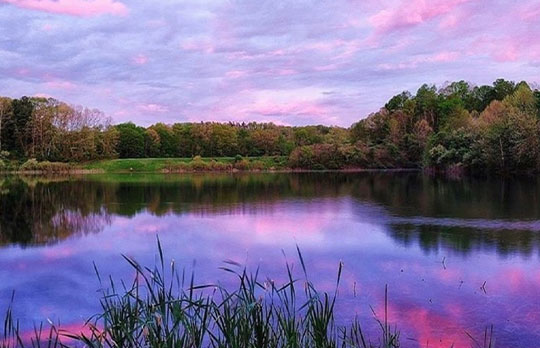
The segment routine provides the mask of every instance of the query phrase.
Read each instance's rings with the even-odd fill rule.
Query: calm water
[[[535,347],[540,340],[540,180],[472,180],[451,181],[431,178],[415,173],[387,174],[276,174],[171,176],[149,175],[97,176],[64,179],[0,178],[0,308],[6,308],[15,289],[15,313],[28,326],[45,319],[60,320],[65,328],[76,327],[85,319],[98,311],[98,283],[91,264],[95,262],[102,273],[129,280],[133,274],[120,255],[130,255],[145,264],[154,265],[157,234],[162,242],[167,258],[196,271],[198,282],[232,281],[231,276],[218,269],[224,260],[233,260],[249,267],[261,266],[261,272],[277,280],[282,279],[285,260],[298,264],[295,254],[296,243],[302,249],[309,270],[320,287],[329,290],[333,287],[339,262],[343,260],[345,266],[339,305],[339,320],[343,322],[358,314],[374,339],[376,326],[370,306],[382,316],[385,283],[389,289],[389,318],[399,326],[404,347],[428,347],[472,346],[466,332],[480,338],[486,326],[494,324],[498,347]]]

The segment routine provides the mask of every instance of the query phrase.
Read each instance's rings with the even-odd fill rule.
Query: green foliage
[[[12,160],[23,161],[32,157],[39,161],[78,162],[105,159],[149,159],[144,161],[125,162],[103,161],[94,167],[104,166],[106,172],[116,167],[119,171],[181,171],[281,169],[287,167],[304,169],[381,168],[416,168],[433,166],[442,170],[453,166],[501,171],[535,171],[540,169],[540,124],[540,91],[534,90],[524,81],[517,83],[498,78],[492,85],[474,86],[465,81],[448,82],[440,88],[426,84],[421,86],[414,95],[406,91],[392,97],[382,109],[355,123],[349,128],[321,126],[288,127],[267,123],[224,123],[212,122],[164,124],[158,123],[146,128],[128,122],[111,127],[100,111],[71,106],[53,99],[23,97],[19,99],[0,98],[0,150],[9,151]],[[151,158],[170,158],[166,165]],[[249,157],[264,157],[259,164]],[[279,161],[266,160],[278,155]],[[211,165],[209,158],[220,158]]]
[[[410,100],[412,96],[410,92],[406,91],[403,92],[393,97],[385,104],[385,108],[390,112],[398,110],[402,110],[405,108],[406,102]]]
[[[24,172],[29,172],[52,173],[67,173],[73,169],[69,164],[60,162],[52,162],[46,161],[40,162],[33,158],[28,160],[21,165],[18,170]]]
[[[480,160],[475,135],[468,132],[462,128],[455,130],[451,130],[447,132],[440,132],[432,136],[429,140],[426,148],[425,157],[425,163],[427,166],[442,169],[454,166],[474,167],[478,165]]]
[[[25,171],[37,171],[39,168],[39,162],[35,159],[33,158],[28,160],[20,166],[20,170]]]
[[[493,89],[494,99],[498,100],[502,100],[514,92],[515,86],[515,82],[509,81],[507,81],[503,79],[497,79],[493,84]]]
[[[538,117],[540,117],[540,92],[539,90],[535,90],[533,93],[535,100],[535,101],[537,112]]]
[[[340,146],[332,144],[319,144],[302,146],[295,149],[290,155],[288,164],[292,168],[300,169],[323,170],[330,170],[343,169],[349,167],[361,167],[366,165],[366,157],[360,143],[356,146],[352,145],[344,145]]]
[[[118,153],[120,157],[125,158],[140,158],[145,156],[145,129],[137,126],[133,123],[132,122],[120,124],[115,127],[119,134],[118,139],[118,143],[116,148]]]

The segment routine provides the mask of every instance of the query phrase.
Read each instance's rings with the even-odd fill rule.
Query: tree
[[[403,110],[407,101],[411,99],[412,96],[410,92],[406,91],[403,91],[403,92],[393,97],[385,104],[385,108],[390,112],[398,110]]]
[[[145,133],[145,156],[148,157],[158,157],[160,156],[161,148],[161,141],[160,136],[156,130],[152,128],[148,128]]]
[[[133,123],[129,122],[127,123],[120,124],[115,127],[118,132],[118,142],[116,151],[121,158],[139,158],[144,157],[145,153],[145,138],[144,140],[145,129],[137,126]]]
[[[534,93],[533,92],[536,102],[537,115],[540,119],[540,92],[539,90],[535,90]]]
[[[437,115],[437,110],[438,98],[435,86],[430,86],[424,83],[419,89],[416,94],[415,98],[416,104],[416,112],[419,117],[427,120],[431,127],[436,131],[438,131],[439,125],[439,121]]]
[[[11,104],[12,116],[6,126],[6,134],[11,134],[6,143],[6,150],[12,152],[21,157],[26,157],[31,139],[31,131],[30,126],[34,107],[31,99],[25,96],[20,99],[13,99]]]
[[[474,87],[471,93],[471,104],[468,109],[470,111],[474,110],[480,112],[484,110],[495,98],[495,89],[491,86],[484,85],[479,87]]]
[[[162,123],[158,123],[148,128],[154,130],[158,134],[159,138],[159,156],[164,157],[176,157],[177,153],[178,146],[176,140],[178,139],[174,137],[173,130],[168,126]]]
[[[452,95],[449,97],[440,96],[438,105],[437,106],[437,111],[439,122],[439,126],[441,130],[456,129],[460,127],[465,127],[468,125],[470,118],[469,112],[465,109],[463,100],[455,95]]]
[[[503,79],[497,79],[493,84],[493,99],[500,100],[502,101],[505,98],[509,95],[513,93],[515,88],[515,83],[511,81],[507,81]]]
[[[119,138],[119,132],[116,127],[110,126],[111,125],[106,125],[103,130],[98,133],[98,148],[99,158],[105,158],[103,159],[111,158],[115,158],[118,154],[116,150]]]
[[[253,142],[254,147],[250,154],[253,155],[279,155],[279,146],[278,141],[280,133],[278,127],[271,123],[263,124],[256,127],[251,131],[251,138]]]
[[[534,94],[530,88],[526,83],[523,82],[518,85],[513,93],[504,98],[504,102],[510,106],[517,108],[521,112],[531,115],[537,115],[537,109],[536,105],[537,101]]]
[[[230,124],[212,123],[211,128],[210,144],[212,155],[223,156],[233,156],[239,153],[238,146],[238,138],[237,131],[234,126],[230,125]]]
[[[12,103],[11,99],[3,97],[0,97],[0,151],[4,150],[2,146],[2,140],[5,132],[2,126],[4,125],[6,120],[8,120],[11,116],[11,107]]]
[[[176,152],[179,157],[193,157],[195,154],[195,145],[192,133],[193,125],[190,123],[175,123],[172,128],[174,136],[177,140],[177,147]]]

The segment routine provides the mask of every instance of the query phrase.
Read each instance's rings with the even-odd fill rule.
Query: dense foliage
[[[290,168],[317,169],[367,168],[416,168],[425,167],[437,170],[537,171],[540,167],[540,90],[531,88],[526,82],[517,83],[500,79],[490,85],[474,86],[464,81],[448,83],[440,88],[430,85],[422,85],[415,94],[403,92],[393,97],[379,111],[347,128],[320,125],[299,127],[280,126],[270,123],[221,123],[213,122],[164,124],[158,123],[146,128],[130,122],[111,126],[99,111],[73,107],[53,99],[23,97],[19,99],[0,98],[0,160],[36,158],[41,161],[79,162],[103,158],[206,157],[263,156],[288,156]]]
[[[53,99],[23,97],[19,99],[0,98],[0,148],[2,160],[13,158],[20,159],[35,158],[41,161],[72,161],[76,162],[101,158],[108,158],[116,156],[116,148],[118,141],[117,129],[109,124],[109,120],[105,118],[102,112],[85,108],[71,106]]]

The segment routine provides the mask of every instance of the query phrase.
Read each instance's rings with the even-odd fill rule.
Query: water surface
[[[403,347],[428,347],[471,346],[467,333],[480,338],[486,326],[494,325],[498,347],[534,347],[540,341],[540,181],[536,179],[465,179],[456,181],[433,178],[417,173],[306,173],[298,174],[188,175],[116,175],[45,179],[28,177],[9,177],[0,179],[0,308],[6,308],[15,289],[15,313],[27,327],[49,318],[73,328],[99,309],[98,284],[92,262],[103,272],[117,278],[130,279],[134,273],[119,255],[132,256],[144,264],[153,265],[156,259],[156,235],[161,241],[168,259],[195,271],[199,283],[220,281],[229,285],[233,278],[219,269],[224,260],[233,260],[252,268],[261,266],[261,272],[279,281],[284,278],[285,260],[298,265],[294,245],[302,249],[311,276],[322,289],[333,289],[339,261],[345,265],[338,306],[339,321],[343,323],[358,315],[373,339],[377,337],[371,306],[379,316],[383,314],[385,284],[389,290],[389,318],[400,327]]]

